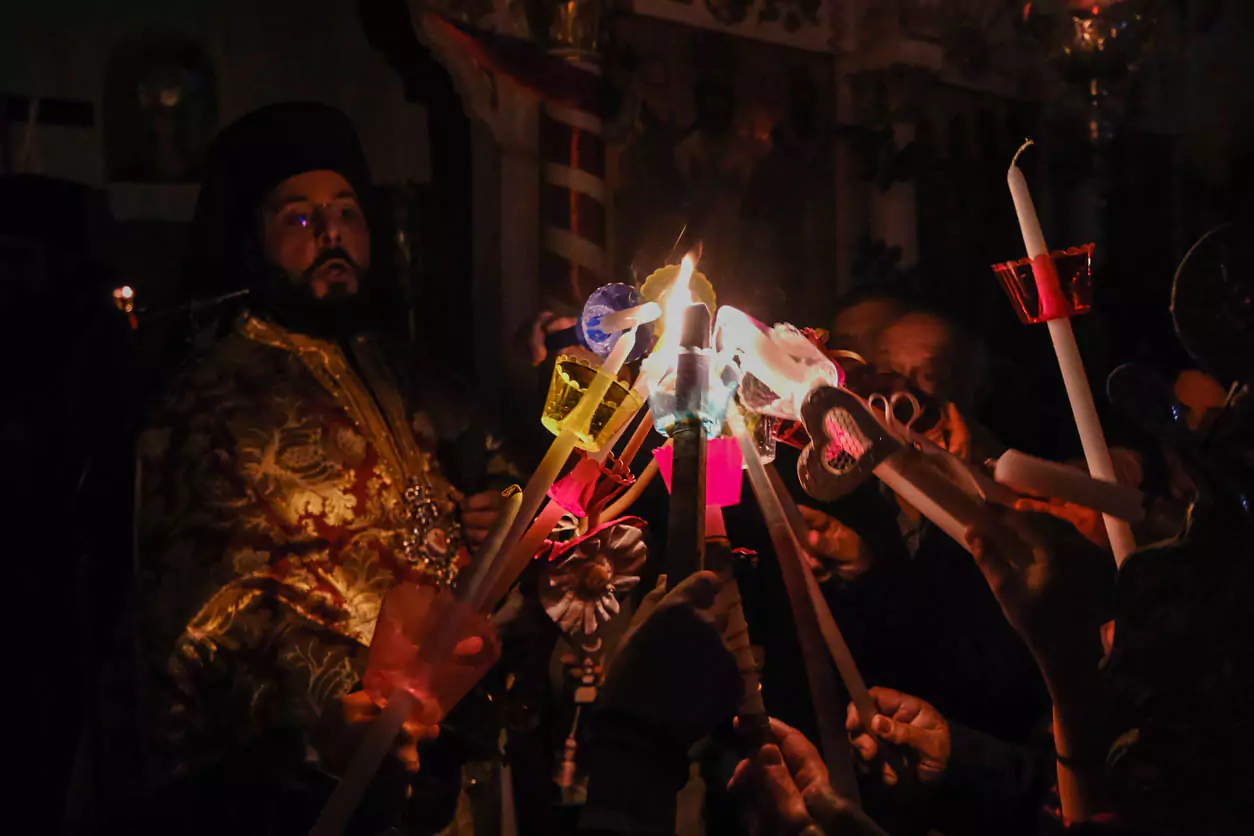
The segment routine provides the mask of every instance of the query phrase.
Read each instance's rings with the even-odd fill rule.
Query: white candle
[[[966,531],[981,519],[982,511],[979,504],[927,465],[917,461],[917,455],[907,450],[893,455],[874,469],[875,475],[897,495],[917,510],[961,546],[970,552],[971,548],[965,539]]]
[[[626,330],[633,327],[653,322],[662,316],[662,309],[656,302],[645,302],[644,304],[605,315],[599,322],[598,329],[603,333],[608,334]]]
[[[997,461],[993,477],[999,482],[1023,493],[1059,499],[1116,516],[1130,522],[1140,522],[1145,516],[1143,493],[1135,489],[1086,476],[1082,470],[1031,456],[1016,450],[1007,450]]]
[[[1016,153],[1009,168],[1007,178],[1028,257],[1033,259],[1048,252],[1039,221],[1024,175],[1017,165],[1018,157],[1025,149],[1034,144],[1032,140],[1026,140]]]
[[[1048,326],[1091,476],[1108,482],[1116,482],[1113,466],[1076,341],[1068,317],[1048,319]],[[1028,139],[1016,153],[1009,168],[1007,178],[1028,257],[1034,259],[1048,253],[1038,217],[1023,174],[1016,164],[1020,154],[1033,143]],[[1127,523],[1110,515],[1104,515],[1104,521],[1118,566],[1136,548],[1131,529]],[[1042,309],[1046,304],[1045,295],[1041,294]]]

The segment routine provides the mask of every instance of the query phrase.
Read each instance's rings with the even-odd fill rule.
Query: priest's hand
[[[383,708],[363,689],[342,696],[323,714],[322,721],[313,733],[313,743],[325,767],[333,773],[342,775],[371,723],[382,713]],[[392,750],[394,758],[409,772],[416,773],[419,769],[418,744],[437,738],[439,731],[439,725],[428,725],[411,718],[405,722]]]
[[[865,731],[866,727],[852,702],[848,707],[846,727],[851,733],[851,743],[858,756],[867,763],[874,763],[879,753],[881,739],[904,749],[906,763],[913,774],[907,778],[921,785],[929,785],[938,783],[948,765],[951,749],[951,736],[948,722],[932,705],[919,698],[890,689],[875,687],[869,691],[877,712],[870,722],[871,734]],[[887,759],[883,759],[883,780],[886,785],[896,786],[901,778]]]
[[[463,536],[470,547],[475,550],[485,541],[505,502],[505,497],[498,491],[487,491],[467,497],[457,492],[454,496],[461,511],[461,522]]]

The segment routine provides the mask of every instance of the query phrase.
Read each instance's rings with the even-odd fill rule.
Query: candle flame
[[[657,347],[649,359],[650,366],[654,367],[658,375],[677,363],[682,335],[684,317],[687,308],[698,301],[691,292],[691,279],[694,272],[694,260],[690,254],[684,256],[678,275],[670,287],[660,299],[663,310],[661,321],[662,327],[662,337]]]
[[[682,320],[686,309],[696,301],[691,291],[691,280],[694,270],[692,255],[685,255],[682,261],[680,271],[667,296],[665,304],[665,313],[668,325]]]
[[[130,313],[134,310],[135,292],[131,286],[126,285],[113,289],[112,294],[114,304],[117,309],[125,313]]]

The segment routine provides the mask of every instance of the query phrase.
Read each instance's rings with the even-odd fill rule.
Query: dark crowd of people
[[[436,367],[406,340],[397,287],[389,279],[389,230],[352,124],[329,106],[295,103],[263,107],[226,128],[211,147],[185,264],[187,299],[218,301],[178,313],[176,333],[140,374],[136,332],[112,299],[106,228],[85,190],[28,177],[0,181],[1,213],[13,275],[40,277],[12,307],[9,357],[42,357],[15,364],[4,437],[20,461],[22,527],[29,531],[18,596],[28,630],[15,667],[27,672],[18,722],[30,733],[38,832],[157,834],[307,834],[381,708],[361,684],[382,599],[395,584],[445,582],[489,535],[509,485],[523,482],[537,460],[524,441],[539,415],[513,408],[493,422],[480,393]],[[1254,267],[1247,228],[1236,220],[1195,247],[1177,280],[1176,321],[1196,364],[1169,382],[1143,383],[1112,406],[1133,430],[1111,442],[1120,480],[1146,496],[1135,551],[1117,572],[1099,513],[1045,496],[996,507],[958,543],[875,479],[835,503],[810,500],[793,478],[797,451],[781,439],[775,463],[804,514],[811,567],[870,689],[876,714],[811,702],[789,604],[758,507],[748,498],[727,512],[727,538],[747,554],[729,568],[666,580],[666,491],[654,483],[631,510],[648,522],[650,558],[578,732],[578,767],[587,795],[572,806],[552,783],[565,732],[553,718],[549,663],[558,635],[527,572],[498,616],[502,660],[440,726],[408,721],[350,824],[349,833],[580,833],[589,836],[689,833],[695,785],[698,827],[711,834],[1237,834],[1254,832],[1253,581],[1254,403],[1251,392]],[[1000,404],[981,337],[890,286],[868,285],[840,300],[834,322],[796,322],[821,329],[859,394],[909,392],[924,406],[916,428],[974,468],[990,468],[1028,403]],[[733,602],[742,599],[770,722],[765,743],[737,730],[744,680],[728,644]],[[514,773],[510,815],[468,819],[469,764],[505,761]],[[572,343],[570,318],[541,314],[524,338],[545,381],[556,342]],[[72,327],[49,334],[35,309],[55,297],[74,310]],[[844,729],[843,751],[818,751],[820,719]],[[854,762],[856,793],[828,773],[842,756]]]

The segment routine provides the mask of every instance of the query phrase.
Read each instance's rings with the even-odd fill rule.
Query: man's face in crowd
[[[886,367],[904,376],[916,387],[927,394],[947,400],[956,400],[952,388],[952,363],[954,335],[946,323],[928,314],[915,312],[901,317],[887,327],[879,340],[876,364]]]
[[[321,170],[300,174],[283,181],[266,196],[261,207],[262,247],[267,260],[282,271],[295,287],[306,290],[311,298],[318,301],[356,296],[371,259],[369,230],[357,196],[348,182],[337,172]]]
[[[853,305],[841,311],[835,318],[832,329],[832,345],[836,348],[851,350],[861,354],[869,362],[873,361],[872,352],[872,344],[874,337],[900,315],[899,307],[895,301],[888,299],[877,299],[871,298]]]
[[[1187,422],[1190,429],[1197,431],[1211,423],[1215,414],[1222,408],[1227,399],[1227,392],[1217,381],[1199,370],[1187,370],[1180,373],[1176,379],[1173,388],[1177,398],[1187,410]]]

